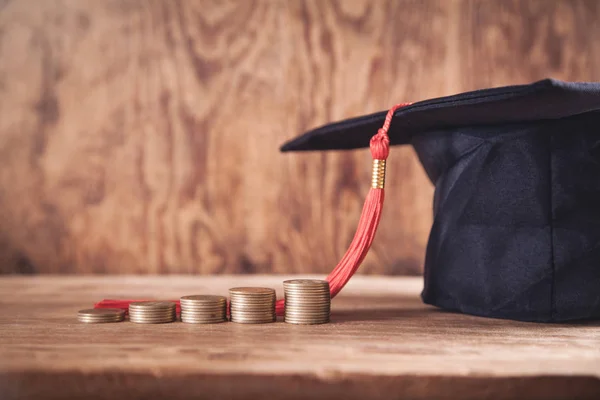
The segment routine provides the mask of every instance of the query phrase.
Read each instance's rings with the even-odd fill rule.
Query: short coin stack
[[[121,309],[103,308],[93,309],[80,310],[77,317],[80,322],[87,323],[104,323],[119,322],[124,320],[125,315],[125,311]]]
[[[148,301],[142,302],[134,302],[129,305],[129,320],[132,322],[142,324],[156,324],[173,322],[176,318],[176,305],[174,302]]]
[[[227,300],[224,296],[208,295],[192,295],[181,297],[180,301],[181,309],[181,321],[185,323],[201,324],[205,324],[225,322],[227,319]]]
[[[329,322],[330,318],[330,308],[331,302],[330,289],[328,281],[320,280],[295,279],[283,281],[285,301],[285,310],[284,321],[288,323],[297,324],[321,324]]]
[[[275,307],[276,299],[276,295],[275,290],[270,288],[250,287],[238,287],[229,290],[230,296],[230,313],[232,322],[250,324],[270,323],[276,321]]]

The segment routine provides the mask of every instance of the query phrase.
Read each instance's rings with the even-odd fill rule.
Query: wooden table
[[[281,281],[288,276],[150,277],[113,276],[109,277],[0,277],[0,399],[59,398],[151,399],[208,398],[248,399],[317,398],[360,399],[371,398],[535,398],[600,398],[600,323],[561,324],[549,325],[480,318],[445,312],[422,304],[418,296],[421,289],[421,278],[356,277],[333,302],[332,323],[318,326],[295,326],[280,322],[262,325],[244,325],[232,323],[209,325],[189,325],[180,322],[162,325],[139,325],[128,322],[92,325],[77,323],[76,312],[104,298],[145,298],[178,299],[181,295],[201,293],[226,294],[229,287],[243,285],[272,286],[281,294]]]

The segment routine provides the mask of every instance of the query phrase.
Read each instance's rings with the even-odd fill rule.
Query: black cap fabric
[[[544,80],[532,84],[482,90],[415,103],[396,111],[389,133],[391,144],[412,144],[435,188],[433,203],[434,219],[425,257],[425,285],[422,295],[424,302],[447,309],[483,316],[545,322],[600,318],[600,83],[578,83]],[[286,143],[281,151],[329,150],[367,147],[370,139],[382,125],[386,111],[319,127]]]

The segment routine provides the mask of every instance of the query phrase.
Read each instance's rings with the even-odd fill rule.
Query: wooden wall
[[[452,1],[347,0],[343,1],[43,0],[0,0],[0,272],[34,273],[180,273],[329,272],[345,250],[353,234],[369,184],[370,158],[367,150],[321,154],[279,154],[279,144],[305,130],[327,122],[384,109],[399,101],[415,101],[478,88],[528,82],[547,77],[569,80],[600,80],[600,2],[594,0]],[[366,273],[419,274],[431,221],[432,188],[410,148],[393,148],[384,218],[373,248],[361,270]]]

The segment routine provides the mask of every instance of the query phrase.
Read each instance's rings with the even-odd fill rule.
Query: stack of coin
[[[275,322],[276,318],[275,310],[276,296],[275,290],[270,288],[248,287],[238,287],[229,290],[230,296],[230,307],[231,321],[239,323],[254,324]]]
[[[87,323],[102,323],[119,322],[124,320],[125,315],[125,311],[121,309],[111,308],[100,308],[98,309],[90,309],[80,310],[77,317],[80,322]]]
[[[142,302],[134,302],[129,304],[129,320],[132,322],[142,324],[156,324],[173,322],[176,318],[176,304],[173,302],[149,301]]]
[[[225,322],[227,319],[227,300],[224,296],[208,295],[191,295],[187,296],[181,297],[180,301],[181,309],[181,318],[182,322],[186,323],[205,324]]]
[[[330,318],[330,308],[331,302],[330,289],[328,281],[322,280],[315,280],[297,279],[293,280],[284,281],[285,310],[284,321],[288,323],[297,324],[321,324],[329,322]]]

